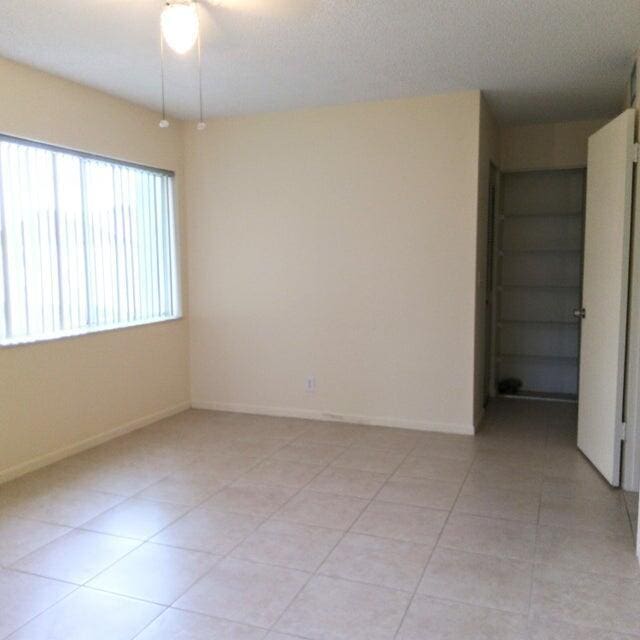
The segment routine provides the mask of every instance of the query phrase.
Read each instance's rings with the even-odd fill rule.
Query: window
[[[173,173],[118,162],[0,136],[0,313],[0,343],[5,345],[42,340],[170,319],[180,316],[180,305],[173,204]]]

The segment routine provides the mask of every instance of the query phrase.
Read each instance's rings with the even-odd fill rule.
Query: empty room
[[[626,0],[3,0],[0,15],[0,640],[640,640],[640,547],[638,532],[640,466],[640,2]]]

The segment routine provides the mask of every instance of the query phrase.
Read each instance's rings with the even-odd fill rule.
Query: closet
[[[515,378],[523,382],[518,396],[577,399],[580,332],[580,324],[573,311],[580,308],[581,294],[585,186],[585,170],[562,170],[558,171],[532,171],[502,174],[498,210],[496,272],[494,378],[497,384],[508,378]]]

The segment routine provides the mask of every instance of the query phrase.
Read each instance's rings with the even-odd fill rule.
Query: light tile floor
[[[0,638],[28,640],[295,640],[552,640],[621,640],[640,637],[640,575],[623,494],[609,488],[575,447],[575,407],[569,404],[502,400],[493,403],[476,438],[373,427],[196,411],[188,411],[0,487]]]

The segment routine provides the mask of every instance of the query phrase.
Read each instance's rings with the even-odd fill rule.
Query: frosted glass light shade
[[[199,24],[198,17],[195,6],[192,2],[175,2],[167,5],[162,12],[161,17],[161,26],[163,37],[170,48],[179,54],[183,54],[190,50],[194,45],[198,36]]]

